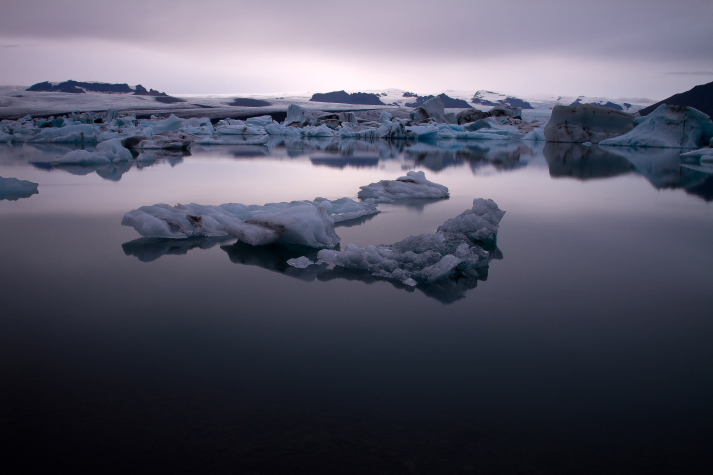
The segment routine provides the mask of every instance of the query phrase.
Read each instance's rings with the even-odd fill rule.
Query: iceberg
[[[38,188],[38,184],[30,181],[17,179],[12,177],[8,178],[0,177],[0,200],[16,201],[21,198],[26,198],[39,193]]]
[[[380,212],[373,203],[360,203],[348,198],[343,198],[332,201],[322,198],[317,198],[313,201],[301,201],[270,203],[263,206],[229,203],[216,206],[201,205],[193,203],[187,205],[179,204],[175,206],[160,204],[140,207],[125,214],[120,224],[133,227],[142,236],[149,237],[178,239],[203,236],[213,237],[239,234],[249,241],[267,243],[277,235],[270,233],[270,222],[259,217],[281,213],[290,208],[310,206],[315,209],[322,208],[333,224]],[[286,213],[272,230],[290,237],[299,230],[298,220],[291,218],[292,214]],[[303,242],[330,242],[326,238],[320,237],[304,237]],[[244,222],[252,226],[235,226],[232,233],[226,226],[238,225]],[[305,210],[299,212],[310,219]],[[281,229],[280,226],[293,226],[288,229]]]
[[[301,205],[290,207],[275,213],[259,214],[242,222],[237,222],[224,228],[227,233],[248,244],[259,246],[278,243],[287,243],[316,248],[331,248],[339,244],[340,239],[334,230],[334,221],[327,215],[326,203],[316,207],[305,203]]]
[[[663,104],[647,116],[636,119],[636,127],[626,134],[599,142],[603,145],[637,147],[678,148],[688,148],[697,149],[709,144],[713,136],[713,123],[707,115],[691,107],[683,106],[674,106]]]
[[[450,275],[458,274],[466,277],[474,273],[476,268],[487,265],[490,261],[492,252],[496,251],[496,242],[499,223],[505,213],[499,209],[494,201],[487,199],[475,199],[472,208],[447,221],[437,229],[436,233],[409,237],[395,244],[361,247],[349,243],[343,251],[326,249],[319,251],[317,264],[324,263],[349,269],[365,270],[375,277],[396,280],[408,286],[413,286],[423,283],[433,282]],[[306,265],[304,261],[292,261],[297,264]]]
[[[544,129],[544,136],[548,142],[568,142],[581,143],[585,142],[598,143],[604,140],[625,134],[632,130],[635,124],[633,115],[598,105],[586,104],[587,105],[567,106],[557,105],[553,108],[551,117]]]
[[[113,138],[98,144],[96,148],[96,154],[104,156],[113,162],[120,161],[128,161],[133,160],[133,156],[130,150],[122,145],[122,141],[118,138]]]
[[[371,203],[391,203],[397,200],[417,198],[418,199],[440,199],[449,197],[449,191],[447,187],[427,180],[423,171],[409,171],[406,176],[399,177],[395,180],[383,180],[379,182],[360,187],[361,189],[358,194],[359,199]]]

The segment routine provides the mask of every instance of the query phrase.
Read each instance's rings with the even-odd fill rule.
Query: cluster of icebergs
[[[272,203],[261,206],[234,203],[212,206],[194,204],[170,206],[163,204],[142,207],[125,214],[121,224],[134,227],[142,236],[157,238],[195,238],[220,239],[230,236],[243,243],[255,246],[265,246],[274,244],[295,245],[321,249],[314,260],[302,255],[288,260],[287,264],[298,269],[316,266],[323,270],[328,265],[366,272],[376,278],[400,281],[406,287],[435,281],[447,275],[469,276],[476,280],[480,274],[476,269],[486,266],[495,255],[498,225],[504,214],[492,200],[475,199],[472,208],[445,222],[435,233],[409,237],[395,244],[363,247],[350,244],[343,250],[335,249],[341,240],[334,230],[334,224],[368,216],[379,212],[377,203],[393,203],[403,199],[434,199],[449,197],[448,187],[427,180],[423,171],[412,171],[396,180],[384,180],[360,188],[359,202],[346,198],[331,201],[323,198],[307,201]]]
[[[141,161],[141,151],[155,149],[169,149],[186,150],[193,144],[206,145],[266,144],[270,136],[303,138],[318,137],[349,139],[407,139],[430,140],[445,138],[457,139],[504,140],[539,137],[538,132],[532,132],[533,127],[519,118],[517,110],[502,106],[491,112],[468,110],[459,114],[445,113],[441,97],[435,97],[413,110],[408,117],[397,117],[385,111],[375,118],[375,111],[329,113],[303,108],[293,104],[288,107],[286,120],[279,124],[268,115],[244,120],[224,119],[214,123],[208,118],[182,119],[172,115],[165,119],[138,119],[134,116],[120,116],[115,108],[102,115],[89,112],[71,114],[67,117],[33,119],[30,115],[14,121],[4,120],[0,122],[0,143],[54,144],[63,143],[96,145],[96,151],[76,151],[57,158],[55,163],[89,164],[94,163],[116,163],[124,161]]]

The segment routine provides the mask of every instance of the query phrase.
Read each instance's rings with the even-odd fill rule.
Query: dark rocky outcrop
[[[83,93],[87,91],[103,93],[130,93],[134,91],[125,83],[114,84],[95,82],[81,82],[70,80],[53,85],[47,81],[36,84],[27,89],[27,91],[77,93]]]
[[[230,103],[227,104],[230,106],[255,107],[264,107],[272,105],[270,102],[262,100],[250,98],[236,98]]]
[[[161,96],[156,96],[155,99],[158,102],[167,104],[174,103],[182,102],[186,102],[186,100],[179,98],[171,96],[165,95]]]
[[[626,134],[634,128],[635,124],[633,115],[620,111],[593,104],[584,104],[572,106],[557,105],[553,108],[551,117],[544,129],[545,138],[549,142],[598,143],[606,139]]]
[[[641,116],[645,116],[651,113],[659,106],[664,103],[670,105],[687,106],[692,107],[712,117],[713,117],[713,82],[696,86],[690,90],[682,93],[676,94],[667,98],[648,107],[641,109],[639,112]]]
[[[343,90],[326,93],[314,93],[310,101],[315,102],[320,102],[337,103],[361,105],[386,105],[381,100],[379,95],[371,93],[365,93],[359,92],[350,94]]]
[[[438,97],[440,97],[443,102],[444,108],[462,108],[464,109],[472,107],[465,100],[459,99],[455,99],[450,97],[445,94],[439,94]],[[415,95],[411,96],[407,96],[404,94],[405,97],[417,97],[416,101],[409,103],[404,104],[408,107],[418,107],[428,100],[432,99],[436,96],[431,95],[427,96],[419,96]]]
[[[582,103],[581,98],[579,98],[569,105],[571,106],[576,106],[586,104],[592,104],[611,109],[615,110],[619,110],[623,111],[625,109],[622,105],[609,101],[603,104],[601,102],[589,103]],[[625,104],[627,111],[631,106],[631,104]]]

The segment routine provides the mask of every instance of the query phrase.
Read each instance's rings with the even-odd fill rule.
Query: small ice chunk
[[[287,260],[287,264],[295,268],[304,269],[311,265],[316,264],[306,256],[302,256],[300,257]]]
[[[118,138],[112,138],[114,139],[107,140],[97,145],[95,154],[104,156],[113,162],[124,161],[129,161],[133,159],[133,155],[131,154],[130,150],[122,145],[122,141]]]
[[[414,198],[425,199],[432,199],[449,198],[449,193],[448,188],[442,185],[426,180],[424,171],[409,171],[406,176],[399,177],[395,180],[384,180],[361,187],[358,197],[362,200],[372,203],[390,203],[400,199]]]
[[[0,200],[6,200],[15,201],[21,198],[26,198],[38,193],[38,184],[30,181],[17,179],[12,177],[8,178],[0,177]]]
[[[270,124],[274,121],[270,115],[263,115],[265,116],[253,117],[246,119],[246,124],[254,126],[263,127],[266,125]]]
[[[184,125],[183,120],[177,117],[172,113],[168,118],[156,124],[151,126],[154,134],[162,134],[168,132],[180,130]]]

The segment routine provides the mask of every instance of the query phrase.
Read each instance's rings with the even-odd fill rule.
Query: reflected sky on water
[[[39,182],[39,194],[13,201],[0,201],[0,303],[0,415],[6,443],[0,467],[21,474],[67,467],[81,473],[124,473],[137,467],[172,473],[427,473],[606,473],[706,473],[713,444],[713,326],[710,293],[713,283],[713,193],[710,174],[684,166],[673,151],[519,142],[376,142],[307,140],[271,142],[264,146],[194,147],[189,155],[158,154],[154,163],[118,165],[114,171],[64,169],[47,164],[70,149],[59,147],[0,147],[0,176]],[[344,244],[389,244],[414,234],[431,233],[446,220],[470,207],[474,198],[493,198],[505,212],[498,237],[499,254],[477,278],[412,289],[365,274],[318,266],[300,270],[286,265],[287,259],[315,251],[279,246],[255,248],[226,239],[150,240],[119,224],[125,211],[153,203],[253,204],[300,199],[355,197],[360,185],[403,175],[409,169],[423,169],[429,179],[450,187],[451,199],[419,204],[380,205],[381,214],[336,229]]]

